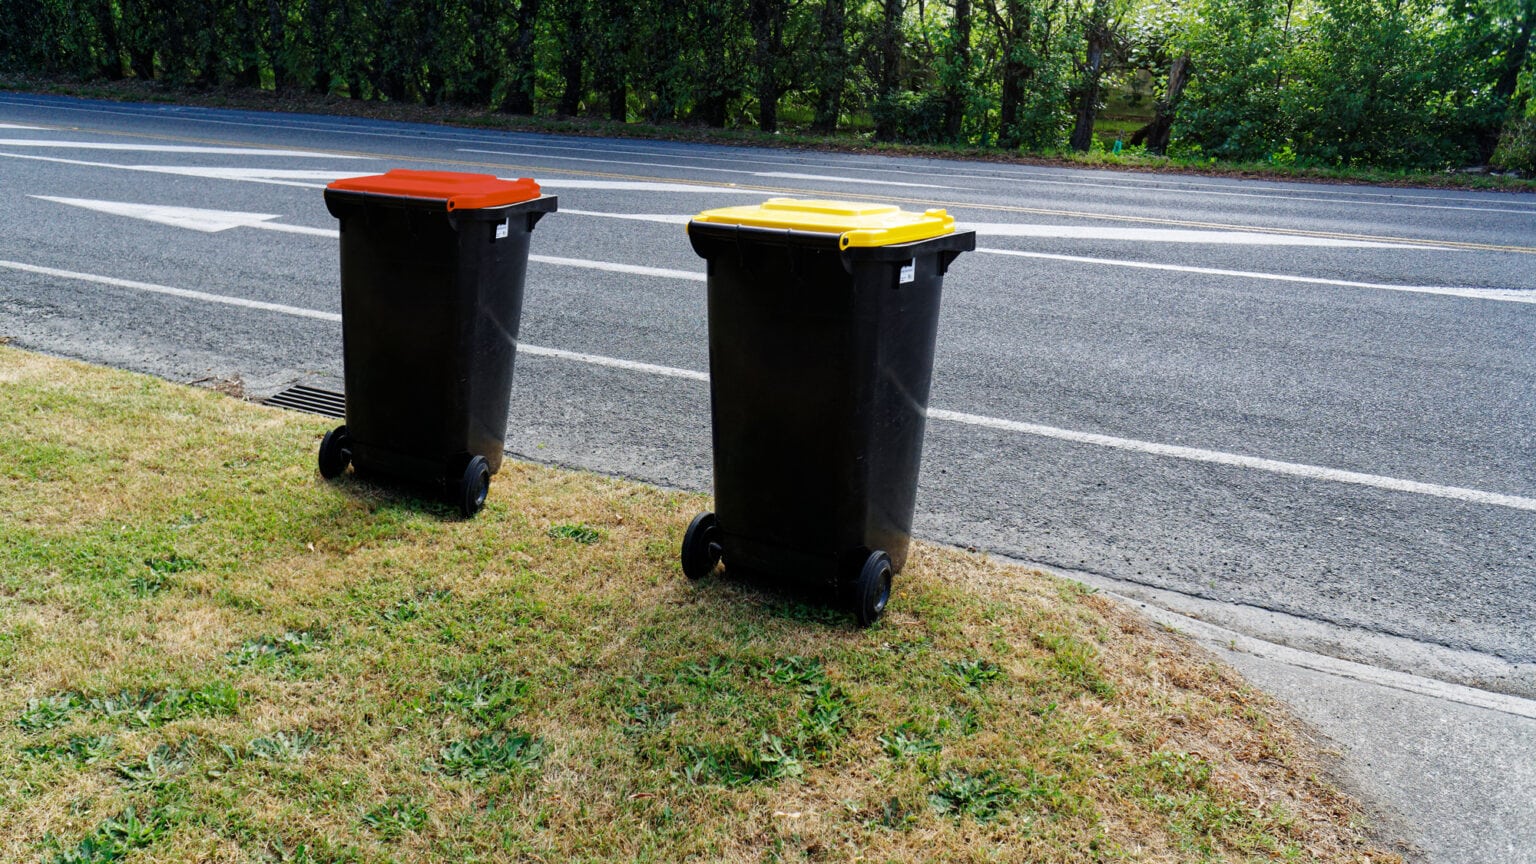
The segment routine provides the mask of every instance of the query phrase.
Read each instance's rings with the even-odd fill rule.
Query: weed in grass
[[[897,797],[891,797],[881,804],[879,815],[875,818],[874,823],[886,828],[899,831],[905,831],[910,829],[918,823],[920,814],[913,808],[908,806]]]
[[[979,822],[989,822],[1011,809],[1023,794],[1019,787],[1012,783],[999,771],[989,769],[976,774],[952,770],[946,771],[934,779],[934,785],[929,797],[930,806],[939,813],[958,819],[967,815]]]
[[[1115,688],[1103,675],[1096,661],[1096,648],[1067,634],[1048,632],[1033,635],[1036,645],[1049,651],[1052,664],[1058,673],[1069,682],[1106,700],[1114,698]]]
[[[363,824],[376,832],[385,840],[394,840],[408,833],[415,833],[427,824],[427,811],[426,807],[412,800],[404,798],[392,798],[364,814],[360,819]]]
[[[313,650],[326,637],[323,632],[315,630],[289,630],[276,635],[266,635],[245,641],[235,650],[226,655],[233,666],[266,669],[281,666],[291,668],[293,660]]]
[[[667,728],[682,708],[680,704],[665,702],[639,703],[625,707],[626,722],[623,728],[626,735],[644,735],[661,731]]]
[[[32,733],[59,727],[67,723],[75,712],[85,705],[79,694],[66,692],[28,700],[27,705],[16,721],[17,725],[23,732]]]
[[[174,585],[173,580],[164,574],[151,571],[147,573],[137,574],[130,577],[128,585],[133,594],[140,598],[147,598],[155,596]]]
[[[529,688],[527,682],[519,678],[510,678],[498,672],[463,679],[446,686],[434,696],[435,701],[448,710],[458,714],[474,725],[486,728],[500,727],[523,712]]]
[[[805,690],[809,703],[799,714],[799,727],[803,747],[810,755],[821,758],[844,736],[851,708],[844,693],[838,688],[826,682]]]
[[[159,556],[145,559],[143,563],[153,573],[165,576],[193,571],[201,569],[203,565],[195,559],[174,553],[167,555]]]
[[[247,742],[246,751],[251,757],[274,762],[298,762],[319,742],[319,735],[312,730],[306,729],[291,733],[280,731],[267,736],[256,737]]]
[[[67,759],[81,765],[94,765],[115,751],[116,743],[115,739],[112,735],[81,736],[77,735],[60,742],[23,747],[21,751],[26,758],[42,760]]]
[[[535,769],[542,759],[544,747],[542,742],[527,734],[494,733],[454,742],[439,750],[439,767],[444,774],[463,778],[482,779],[492,774],[516,773]]]
[[[812,687],[821,683],[826,675],[820,660],[790,656],[778,660],[766,671],[766,677],[775,683],[800,687]]]
[[[153,808],[140,817],[134,807],[128,806],[118,816],[103,821],[74,848],[59,851],[53,858],[47,859],[50,864],[106,864],[120,860],[136,850],[147,847],[166,834],[169,828],[169,819],[164,811]]]
[[[877,739],[889,756],[899,760],[917,758],[938,753],[943,749],[939,742],[925,735],[911,723],[903,723]]]
[[[946,672],[969,690],[978,690],[1002,678],[1002,670],[996,665],[984,659],[972,659],[945,663]]]
[[[1154,780],[1164,786],[1176,789],[1201,789],[1205,787],[1211,775],[1211,764],[1199,756],[1178,752],[1167,752],[1157,751],[1143,765]]]
[[[241,693],[228,683],[216,681],[192,690],[172,688],[150,690],[124,691],[111,696],[90,699],[89,707],[104,718],[116,721],[130,728],[154,727],[188,717],[207,717],[228,716],[237,714],[241,699]]]
[[[596,529],[584,524],[559,524],[551,527],[547,533],[553,539],[569,540],[584,545],[592,545],[598,543],[602,538],[601,532]]]
[[[189,736],[173,747],[166,743],[159,744],[141,760],[128,763],[117,763],[116,768],[117,773],[128,788],[153,789],[164,786],[186,772],[198,743],[197,738]]]
[[[452,596],[448,589],[422,589],[415,594],[401,599],[391,606],[379,613],[385,621],[392,623],[405,623],[419,618],[427,610],[427,604],[444,601]]]
[[[764,734],[756,748],[685,745],[680,751],[685,760],[682,775],[690,785],[715,785],[733,788],[802,775],[804,769],[801,759],[778,737]]]

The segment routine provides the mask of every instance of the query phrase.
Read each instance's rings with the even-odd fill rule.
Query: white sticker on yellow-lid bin
[[[497,225],[495,235],[496,239],[503,239],[509,237],[509,225],[504,222]]]
[[[901,266],[899,278],[899,284],[905,284],[915,282],[915,259]]]

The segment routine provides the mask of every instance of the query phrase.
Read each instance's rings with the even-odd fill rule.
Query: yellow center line
[[[1524,254],[1536,254],[1536,246],[1507,245],[1369,234],[1295,229],[1073,210],[968,202],[950,202],[906,196],[867,194],[861,191],[856,197],[865,200],[958,210],[970,210],[1075,219],[1088,219],[1150,225],[1261,233],[1275,235],[1385,243],[1464,250]],[[95,130],[69,126],[74,131],[114,136],[214,146],[298,150],[342,157],[426,163],[459,167],[488,168],[504,171],[548,172],[583,177],[629,181],[730,188],[772,194],[822,197],[830,194],[824,190],[687,179],[563,168],[544,165],[506,163],[436,157],[420,158],[396,154],[300,147],[276,147],[272,145],[180,136]]]

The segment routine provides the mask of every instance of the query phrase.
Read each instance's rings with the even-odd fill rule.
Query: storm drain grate
[[[297,385],[281,392],[266,400],[265,404],[283,408],[341,419],[345,419],[345,396],[341,393],[301,385]]]

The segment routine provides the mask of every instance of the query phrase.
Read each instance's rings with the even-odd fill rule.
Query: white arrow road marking
[[[292,233],[331,237],[340,236],[335,229],[324,229],[270,222],[281,217],[275,214],[262,214],[160,205],[155,205],[33,195],[29,197],[83,208],[106,213],[140,219],[166,225],[209,233],[214,233],[240,227],[246,227]]]
[[[271,221],[280,218],[278,215],[169,206],[33,195],[32,198],[208,233],[214,233],[236,228],[249,228],[332,238],[340,237],[337,229],[284,224]],[[531,262],[645,276],[705,282],[707,276],[700,272],[551,256],[529,255]]]
[[[1536,498],[1524,497],[1256,457],[1085,432],[940,409],[928,409],[930,419],[1169,458],[1248,469],[1305,479],[1365,486],[1393,492],[1422,495],[1464,502],[1536,512]],[[138,290],[162,295],[340,323],[340,314],[128,280],[0,260],[0,268],[54,277]],[[528,354],[702,382],[709,380],[708,373],[523,344],[517,349]]]
[[[41,147],[159,153],[210,154],[249,156],[269,156],[307,158],[351,159],[372,159],[369,157],[297,150],[181,145],[172,145],[27,139],[0,139],[0,147]],[[9,128],[36,128],[32,127],[4,127]]]

